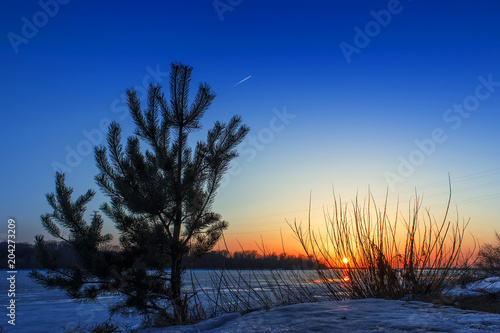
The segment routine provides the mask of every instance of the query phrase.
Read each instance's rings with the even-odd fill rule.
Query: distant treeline
[[[296,256],[284,254],[274,254],[261,255],[256,251],[239,251],[232,254],[225,250],[220,251],[212,251],[200,258],[196,259],[190,257],[184,258],[189,262],[193,262],[190,267],[202,269],[303,269],[325,268],[325,266],[305,256]],[[15,259],[16,269],[22,269],[39,268],[36,257],[35,246],[29,243],[17,243],[15,250]],[[77,262],[71,248],[61,242],[52,241],[48,241],[47,245],[49,252],[57,258],[60,268],[65,268]],[[7,242],[0,242],[0,269],[7,269],[8,257],[7,246]],[[117,246],[106,248],[106,251],[119,252],[120,248]]]
[[[37,262],[34,244],[26,243],[15,243],[15,269],[39,268]],[[46,243],[51,254],[58,258],[59,267],[65,267],[75,262],[75,258],[71,249],[61,242],[50,241]],[[7,242],[0,242],[0,269],[7,269],[8,259]]]
[[[222,250],[224,251],[212,251],[200,258],[193,264],[193,268],[210,268],[217,269],[221,268],[232,269],[306,269],[325,268],[327,267],[304,256],[297,256],[287,255],[283,253],[278,255],[274,253],[265,255],[259,255],[257,251],[245,251],[235,252],[231,255],[228,251]]]

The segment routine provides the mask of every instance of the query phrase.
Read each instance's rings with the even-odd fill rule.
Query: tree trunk
[[[182,225],[182,202],[183,198],[182,187],[182,170],[183,162],[182,157],[183,147],[182,143],[183,131],[182,125],[179,129],[179,149],[177,159],[177,173],[176,214],[174,223],[173,244],[171,259],[172,260],[171,267],[171,290],[172,300],[174,307],[174,319],[177,324],[184,324],[187,318],[187,309],[182,298],[181,291],[182,278],[181,273],[183,252],[180,238]]]
[[[185,324],[187,319],[186,306],[183,301],[181,292],[182,278],[181,273],[182,255],[172,255],[171,274],[171,283],[170,287],[173,305],[174,307],[174,318],[175,324]]]

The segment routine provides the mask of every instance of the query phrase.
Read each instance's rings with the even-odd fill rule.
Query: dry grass
[[[325,213],[325,223],[326,231],[322,233],[312,230],[310,222],[305,226],[296,222],[289,224],[307,255],[324,262],[330,267],[343,269],[317,270],[319,277],[337,299],[349,298],[367,298],[371,297],[393,299],[400,299],[411,295],[415,296],[438,292],[447,286],[450,280],[457,279],[468,270],[473,253],[463,253],[462,247],[468,222],[460,223],[458,217],[452,222],[448,220],[451,198],[451,186],[444,216],[438,222],[431,214],[429,210],[422,208],[422,202],[418,194],[409,204],[408,217],[403,217],[399,211],[399,203],[393,221],[387,214],[387,195],[383,206],[378,207],[371,193],[363,203],[357,199],[349,206],[334,196],[332,213]],[[349,259],[348,265],[341,261],[344,257]],[[344,279],[346,283],[335,282]]]
[[[211,280],[213,288],[210,293],[205,292],[205,296],[210,300],[210,311],[211,315],[232,312],[246,313],[258,309],[268,309],[276,306],[307,302],[314,302],[320,300],[333,300],[333,299],[324,284],[315,282],[316,276],[315,271],[307,270],[235,270],[231,271],[222,270],[211,272]],[[200,287],[199,290],[207,290]]]

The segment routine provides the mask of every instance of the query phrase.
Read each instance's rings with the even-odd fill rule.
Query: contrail
[[[234,87],[249,79],[250,77],[251,79],[251,75],[247,77],[239,82],[232,87]]]

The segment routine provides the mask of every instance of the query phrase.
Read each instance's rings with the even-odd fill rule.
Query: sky
[[[390,210],[399,202],[404,211],[416,192],[437,219],[442,217],[449,193],[448,176],[452,186],[452,220],[470,221],[468,230],[478,242],[492,242],[495,230],[500,231],[500,166],[498,125],[500,118],[500,4],[492,1],[296,1],[227,0],[205,1],[71,1],[65,0],[5,1],[0,4],[0,78],[1,146],[0,239],[6,239],[8,218],[16,220],[16,240],[32,242],[36,234],[45,234],[39,216],[51,211],[44,194],[54,191],[55,169],[65,170],[68,184],[80,195],[90,188],[99,190],[92,177],[97,173],[91,146],[103,144],[109,121],[119,121],[126,135],[134,131],[124,100],[125,89],[134,87],[141,97],[149,83],[167,84],[170,62],[180,61],[193,67],[192,92],[199,82],[208,82],[218,95],[202,122],[204,127],[192,140],[202,139],[215,121],[226,121],[238,113],[252,129],[221,186],[213,208],[231,224],[225,235],[230,250],[255,249],[262,240],[271,251],[282,252],[282,241],[287,252],[298,252],[298,243],[292,237],[287,221],[307,222],[309,211],[314,229],[324,224],[324,211],[331,208],[334,193],[348,204],[358,196],[363,201],[369,189],[380,205],[387,194]],[[99,192],[87,210],[96,210],[107,198]],[[112,222],[106,219],[104,231],[115,233]]]

